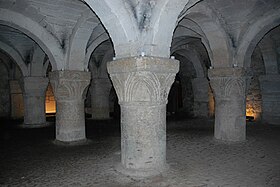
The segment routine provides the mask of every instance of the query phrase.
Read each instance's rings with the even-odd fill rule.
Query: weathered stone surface
[[[209,85],[209,81],[205,78],[194,78],[196,79],[192,79],[192,84],[194,99],[194,116],[201,117],[208,117],[209,109],[208,105],[209,99],[208,93]]]
[[[280,118],[280,75],[276,74],[274,75],[264,75],[259,77],[261,87],[262,99],[262,120],[265,122],[272,124],[279,124]]]
[[[130,175],[142,176],[145,175],[153,175],[162,172],[166,167],[166,109],[167,99],[170,88],[179,69],[179,65],[178,61],[170,59],[150,57],[133,57],[109,62],[107,66],[111,78],[119,99],[119,103],[121,106],[121,149],[122,153],[121,158],[121,165],[122,171]]]
[[[250,68],[252,77],[249,85],[248,86],[248,91],[246,95],[246,116],[250,116],[255,118],[254,119],[255,121],[259,121],[261,120],[262,108],[262,98],[260,86],[259,76],[265,74],[265,66],[263,60],[262,54],[259,47],[257,47],[254,51],[252,56],[251,59],[251,64]]]
[[[245,73],[244,69],[240,68],[217,68],[208,70],[208,74],[210,79],[210,83],[214,93],[215,101],[215,128],[214,135],[216,139],[227,141],[244,141],[246,138],[246,127],[245,104],[245,96],[246,80]]]
[[[92,79],[91,86],[91,100],[92,118],[95,119],[109,119],[110,117],[110,108],[109,97],[110,91],[112,86],[109,78],[95,78],[97,79]]]
[[[44,126],[46,122],[45,111],[45,94],[49,80],[45,77],[24,77],[23,80],[23,90],[24,110],[24,127],[31,127],[29,128],[35,127]]]
[[[24,116],[24,109],[23,94],[19,84],[19,81],[17,80],[10,80],[9,82],[10,86],[10,90],[11,104],[11,118],[14,119],[23,118]]]
[[[85,132],[85,125],[84,102],[86,89],[90,82],[90,72],[76,71],[55,71],[50,73],[50,81],[53,88],[57,106],[56,117],[56,140],[64,142],[69,142],[85,140],[86,139]]]
[[[10,113],[10,104],[9,87],[9,73],[7,70],[6,65],[2,62],[1,53],[0,51],[0,86],[0,117],[9,117]]]

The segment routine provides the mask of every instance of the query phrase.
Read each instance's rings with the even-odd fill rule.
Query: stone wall
[[[257,122],[261,119],[262,107],[262,97],[260,87],[259,77],[264,74],[265,74],[265,70],[264,63],[262,57],[261,52],[259,48],[256,48],[254,52],[253,53],[251,60],[251,73],[252,75],[247,94],[246,99],[246,116],[252,116],[254,117]]]
[[[5,65],[4,64],[0,62],[0,117],[9,117],[10,113],[10,103],[9,86],[9,78],[8,71]]]

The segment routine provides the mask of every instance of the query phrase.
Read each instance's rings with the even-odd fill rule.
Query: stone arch
[[[109,49],[104,56],[101,64],[100,71],[100,75],[102,75],[102,77],[108,77],[107,74],[108,74],[107,69],[107,62],[112,61],[113,55],[114,55],[114,51],[113,49]]]
[[[197,24],[201,29],[206,38],[202,37],[201,39],[207,50],[211,61],[212,66],[217,67],[230,67],[232,66],[232,62],[233,56],[231,47],[232,45],[224,29],[221,24],[221,23],[217,21],[219,20],[213,11],[208,7],[202,4],[198,4],[189,11],[186,15],[187,18]]]
[[[259,43],[258,45],[261,51],[261,52],[265,67],[265,70],[266,74],[278,74],[277,54],[277,53],[275,49],[277,47],[274,45],[274,41],[269,37],[264,37]]]
[[[116,56],[119,58],[128,57],[138,55],[143,51],[148,56],[169,57],[170,53],[170,47],[172,38],[172,34],[176,26],[176,22],[178,21],[178,17],[186,5],[188,4],[189,0],[175,0],[151,1],[145,5],[144,10],[138,7],[145,18],[145,23],[142,24],[141,19],[139,22],[138,17],[137,7],[132,3],[119,0],[114,2],[107,0],[101,2],[97,0],[84,0],[93,10],[97,14],[108,31],[111,37],[115,47]],[[193,0],[191,4],[198,1],[199,0]],[[147,30],[143,29],[147,26]],[[146,10],[149,13],[145,13]],[[166,32],[161,32],[163,30]]]
[[[213,55],[212,51],[210,47],[209,41],[208,41],[206,36],[202,29],[196,22],[188,18],[185,18],[181,20],[176,29],[174,32],[173,41],[174,42],[175,40],[183,37],[188,37],[188,40],[190,40],[193,38],[201,39],[200,40],[201,42],[204,46],[208,54],[208,56],[211,62],[213,62]],[[177,49],[175,48],[180,47],[180,42],[175,42],[177,43],[173,46],[172,44],[172,50]],[[186,39],[183,40],[187,40],[187,38]],[[182,39],[181,41],[183,42]],[[171,53],[172,55],[172,52]]]
[[[8,45],[1,41],[0,42],[0,49],[2,50],[9,55],[20,68],[21,71],[23,76],[27,76],[29,75],[29,71],[22,58],[20,54],[12,47]]]
[[[124,49],[126,44],[132,41],[136,41],[137,31],[137,26],[132,17],[134,16],[130,16],[131,12],[129,12],[127,7],[127,3],[117,0],[113,1],[107,0],[102,1],[98,0],[85,0],[86,4],[87,3],[100,19],[103,24],[108,31],[111,38],[115,46],[116,51],[116,55],[120,57],[130,56],[131,50],[133,51],[133,49],[129,50]]]
[[[108,40],[109,38],[108,34],[105,32],[104,32],[95,39],[94,42],[93,42],[88,46],[86,54],[85,61],[87,63],[89,63],[90,58],[94,50],[100,45],[104,42]]]
[[[95,54],[96,50],[98,50],[101,48],[106,48],[106,50],[107,50],[102,58],[102,60],[100,64],[101,65],[97,67],[97,66],[95,63],[89,62],[88,66],[90,70],[92,73],[92,77],[96,77],[95,78],[102,76],[100,77],[104,77],[103,78],[107,76],[106,73],[107,75],[107,62],[112,61],[114,53],[114,50],[110,47],[112,46],[106,47],[106,44],[107,46],[110,42],[111,44],[110,40],[107,39],[100,43],[99,44],[96,48],[95,46],[93,53],[92,51],[90,55],[89,54],[90,59],[88,60],[93,60],[92,56]],[[97,43],[93,44],[92,45],[96,46]],[[108,47],[108,51],[107,49]],[[105,74],[106,76],[104,76]]]
[[[54,70],[58,70],[63,68],[63,64],[62,62],[64,61],[62,49],[58,46],[60,46],[59,41],[54,38],[50,33],[36,22],[35,22],[29,18],[19,13],[15,12],[11,10],[0,8],[0,24],[6,25],[14,28],[19,30],[34,40],[43,50],[48,56]]]
[[[267,33],[274,28],[279,25],[280,25],[280,20],[279,9],[278,9],[273,12],[268,12],[270,13],[264,16],[263,16],[250,26],[247,31],[243,34],[242,41],[240,41],[240,45],[238,47],[236,57],[237,55],[236,61],[235,63],[243,67],[250,67],[251,61],[251,56],[255,48],[260,41],[265,35]]]
[[[154,14],[157,15],[152,18],[151,23],[152,24],[154,28],[153,33],[152,43],[154,47],[152,50],[152,54],[156,56],[165,57],[169,57],[171,44],[173,33],[176,27],[178,22],[178,18],[181,13],[188,5],[195,4],[198,0],[191,1],[187,0],[165,0],[163,1],[159,1]]]
[[[87,70],[88,64],[88,60],[87,62],[85,56],[86,54],[87,44],[89,40],[92,33],[92,31],[96,25],[97,24],[94,24],[90,21],[92,17],[91,16],[93,13],[89,10],[85,12],[84,12],[80,18],[78,20],[72,32],[72,34],[70,38],[70,47],[69,52],[67,56],[68,60],[65,62],[69,63],[67,65],[67,69],[74,70],[78,70],[82,71]]]
[[[196,72],[196,76],[199,77],[205,77],[205,74],[203,68],[201,64],[201,59],[198,56],[196,51],[189,49],[188,50],[186,46],[181,46],[179,49],[178,47],[176,51],[173,51],[183,56],[189,60],[193,65]],[[200,63],[196,63],[197,61],[200,62]]]

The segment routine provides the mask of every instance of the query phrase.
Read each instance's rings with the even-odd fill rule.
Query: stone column
[[[49,74],[50,81],[53,88],[54,93],[56,101],[56,140],[63,142],[72,142],[86,140],[85,129],[85,124],[84,101],[85,97],[87,89],[86,89],[90,82],[90,72],[76,71],[54,71]]]
[[[109,97],[110,91],[112,86],[109,78],[93,78],[91,84],[91,98],[92,118],[95,119],[109,119],[110,117],[110,110]]]
[[[45,77],[24,77],[23,80],[23,90],[24,110],[24,127],[29,127],[31,128],[44,126],[46,125],[45,106],[45,94],[49,80]]]
[[[278,74],[274,74],[269,75],[264,75],[259,77],[261,90],[262,98],[262,120],[267,123],[272,124],[279,125],[280,123],[280,75]]]
[[[23,118],[24,114],[23,94],[18,80],[10,80],[9,82],[10,86],[11,108],[11,118],[14,119],[18,119]]]
[[[171,86],[174,81],[175,75],[179,69],[179,62],[176,60],[152,57],[132,57],[109,62],[107,65],[108,71],[118,96],[120,107],[121,105],[121,165],[120,170],[128,175],[145,176],[158,174],[166,168],[166,107],[168,94]]]
[[[209,97],[208,95],[209,83],[207,79],[203,77],[199,77],[199,78],[192,79],[192,83],[194,98],[194,116],[201,117],[208,117],[208,105]]]
[[[216,139],[227,141],[244,141],[246,138],[246,99],[245,94],[246,82],[245,73],[244,69],[240,68],[218,68],[214,69],[208,69],[208,75],[210,79],[210,83],[214,93],[215,101],[215,128],[214,135]]]

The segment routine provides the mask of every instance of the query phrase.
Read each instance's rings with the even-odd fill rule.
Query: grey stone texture
[[[46,125],[45,106],[45,93],[49,82],[48,78],[44,77],[24,77],[23,80],[23,90],[24,110],[24,127],[30,128],[44,126]]]
[[[88,86],[90,82],[90,72],[74,71],[54,71],[49,74],[50,81],[53,88],[54,93],[56,101],[56,140],[63,142],[68,142],[83,141],[86,139],[85,130],[85,122],[84,105],[84,101]]]
[[[91,82],[91,87],[90,85],[91,93],[91,106],[92,118],[95,119],[109,119],[110,117],[110,104],[109,97],[112,86],[112,85],[109,78],[93,78]]]
[[[216,139],[227,141],[244,141],[246,138],[246,126],[245,105],[245,101],[246,81],[245,72],[243,68],[217,68],[208,70],[208,75],[210,79],[210,83],[214,93],[215,101],[215,126],[214,135]]]
[[[265,68],[261,52],[260,51],[259,47],[257,47],[254,51],[251,59],[252,61],[250,68],[251,73],[250,73],[252,77],[251,78],[250,83],[248,86],[248,90],[246,96],[246,116],[253,116],[255,121],[261,121],[262,119],[262,97],[259,78],[260,76],[265,74]]]
[[[10,103],[9,86],[9,75],[6,67],[4,63],[3,64],[0,57],[0,81],[1,79],[0,88],[0,117],[9,117],[10,113]]]
[[[275,74],[277,75],[264,75],[259,77],[261,87],[262,99],[262,120],[267,123],[274,124],[279,124],[280,118],[280,74]]]
[[[23,95],[22,90],[21,88],[18,80],[10,80],[9,83],[10,87],[10,91],[11,107],[11,118],[14,119],[19,119],[24,117],[24,108]]]
[[[208,102],[209,104],[209,97],[208,93],[209,85],[209,81],[206,79],[208,78],[194,78],[196,79],[192,79],[192,84],[194,99],[194,116],[199,117],[208,117],[209,109]]]
[[[179,61],[165,58],[147,57],[134,57],[132,58],[126,58],[112,61],[107,64],[108,71],[118,96],[120,107],[121,105],[121,162],[120,171],[132,175],[142,176],[158,174],[166,168],[166,107],[168,94],[171,86],[174,81],[175,75],[179,69]]]

